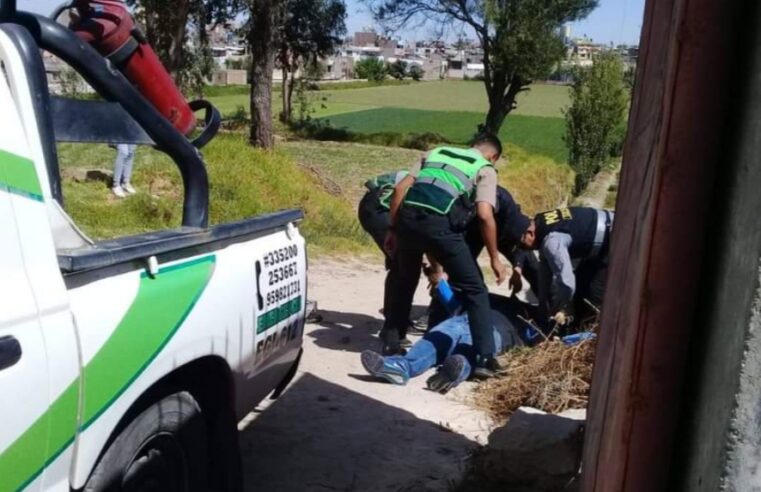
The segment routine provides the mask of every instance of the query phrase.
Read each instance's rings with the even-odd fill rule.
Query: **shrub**
[[[416,81],[420,81],[424,76],[425,72],[419,65],[413,64],[415,65],[410,66],[408,71],[409,75],[412,79]]]
[[[387,64],[386,68],[388,75],[397,80],[403,80],[407,75],[407,65],[402,59],[397,59],[395,62]]]
[[[591,68],[578,72],[571,94],[571,104],[566,113],[566,142],[569,152],[569,163],[576,173],[575,193],[580,194],[595,174],[600,171],[610,158],[611,154],[620,155],[623,143],[626,111],[628,106],[628,93],[623,80],[623,66],[617,55],[605,54],[596,58]]]
[[[354,66],[354,71],[357,78],[379,82],[384,80],[386,76],[386,68],[384,64],[381,60],[374,58],[368,58],[358,61]]]
[[[248,127],[250,123],[250,119],[248,118],[248,114],[244,106],[238,105],[235,112],[227,116],[223,119],[222,126],[225,130],[232,131],[238,131]]]

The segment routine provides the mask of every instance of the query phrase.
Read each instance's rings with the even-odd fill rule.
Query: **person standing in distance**
[[[470,149],[447,147],[434,148],[395,188],[390,204],[390,227],[383,246],[398,264],[397,286],[390,290],[391,299],[383,303],[390,310],[386,314],[388,326],[400,326],[408,320],[424,252],[430,253],[446,272],[453,287],[460,290],[463,303],[468,315],[473,342],[477,355],[473,376],[479,378],[493,377],[500,368],[495,356],[497,352],[492,334],[488,291],[478,265],[471,252],[465,237],[466,228],[475,214],[478,218],[482,238],[491,260],[491,267],[500,285],[506,278],[507,270],[499,257],[495,216],[497,193],[497,174],[494,166],[502,154],[502,144],[495,135],[483,134],[476,137]]]
[[[133,194],[137,192],[131,183],[131,178],[137,146],[133,144],[118,144],[115,146],[117,153],[114,165],[114,175],[112,187],[112,193],[119,198],[124,198],[129,194]]]

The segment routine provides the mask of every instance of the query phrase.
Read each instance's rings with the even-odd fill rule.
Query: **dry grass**
[[[533,348],[524,348],[511,351],[504,355],[500,362],[507,368],[507,375],[487,382],[478,386],[475,395],[475,402],[484,408],[500,421],[504,421],[521,406],[533,407],[549,413],[560,413],[569,409],[586,408],[588,400],[596,345],[596,341],[591,340],[569,347],[559,341],[547,341]]]

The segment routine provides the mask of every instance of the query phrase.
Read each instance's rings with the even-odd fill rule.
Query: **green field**
[[[478,124],[482,123],[487,109],[487,102],[482,82],[441,81],[395,86],[382,86],[356,89],[324,90],[311,93],[313,116],[335,128],[341,128],[356,134],[395,133],[403,134],[418,133],[434,133],[455,144],[465,144],[473,134]],[[559,163],[566,162],[567,152],[563,139],[565,127],[561,112],[568,103],[568,87],[553,85],[535,85],[519,96],[518,107],[507,119],[500,135],[504,140],[535,154],[548,157]],[[233,94],[209,98],[228,116],[239,108],[248,106],[248,97],[244,94]],[[278,108],[279,93],[275,93],[275,108]]]
[[[386,107],[440,111],[474,112],[484,115],[489,107],[483,83],[476,81],[440,81],[401,86],[376,87],[350,90],[320,91],[319,95],[326,97],[329,105],[336,103],[359,106]],[[522,93],[518,96],[518,106],[512,114],[521,115],[552,117],[562,117],[561,110],[569,104],[569,87],[554,85],[532,85],[529,91]]]
[[[482,114],[469,112],[433,111],[386,107],[334,115],[325,118],[333,127],[346,129],[356,133],[369,134],[382,132],[415,133],[431,132],[440,135],[450,142],[457,144],[466,144],[483,118]],[[511,115],[506,121],[499,135],[504,141],[518,146],[532,153],[546,156],[560,163],[566,161],[567,151],[563,138],[565,130],[565,123],[563,119],[520,115]]]

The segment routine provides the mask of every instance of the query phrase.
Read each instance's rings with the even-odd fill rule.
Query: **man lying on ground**
[[[383,356],[373,351],[367,350],[361,353],[361,362],[370,375],[397,385],[405,385],[410,378],[418,376],[433,367],[440,366],[437,372],[427,380],[427,386],[430,390],[445,393],[470,377],[477,355],[473,346],[467,313],[446,320],[436,326],[413,345],[405,355]],[[525,307],[516,300],[490,295],[492,335],[499,354],[515,347],[523,346],[524,342],[518,334],[526,331],[526,324],[518,316]]]

